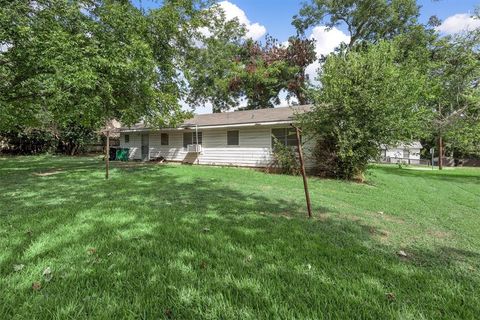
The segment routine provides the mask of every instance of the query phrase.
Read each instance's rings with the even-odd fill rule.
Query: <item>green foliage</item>
[[[382,41],[375,45],[370,45],[361,50],[348,50],[328,57],[320,74],[321,89],[316,92],[314,111],[300,118],[303,127],[316,137],[318,141],[316,152],[320,170],[324,175],[347,179],[361,178],[369,161],[378,157],[381,145],[391,145],[417,137],[425,115],[424,90],[427,80],[422,68],[414,58],[406,58],[395,42]]]
[[[480,154],[480,147],[479,143],[480,131],[480,28],[475,32],[461,34],[442,38],[435,42],[431,49],[431,59],[429,63],[429,104],[432,111],[432,117],[428,123],[430,134],[434,137],[442,136],[447,142],[447,150],[455,150],[469,154]]]
[[[142,119],[155,125],[170,124],[180,120],[184,116],[178,103],[182,87],[178,79],[178,62],[186,46],[183,36],[188,37],[188,28],[196,28],[194,17],[200,9],[197,1],[166,1],[159,9],[146,13],[133,6],[130,1],[92,1],[41,0],[35,1],[12,1],[3,3],[0,18],[0,42],[3,48],[0,54],[0,129],[9,130],[17,125],[33,127],[39,126],[44,118],[49,118],[54,126],[63,126],[74,121],[88,128],[100,128],[109,120],[114,118],[128,125]]]
[[[245,30],[234,20],[225,23],[223,13],[216,12],[213,16],[211,25],[199,36],[199,44],[189,52],[188,66],[185,70],[185,75],[189,84],[189,93],[188,102],[194,105],[211,102],[216,113],[237,106],[243,98],[247,103],[247,109],[269,108],[279,104],[278,94],[283,90],[288,91],[288,98],[296,97],[301,105],[308,102],[307,90],[308,86],[308,77],[305,72],[306,67],[316,59],[313,40],[296,37],[289,38],[289,45],[285,47],[269,36],[265,44],[250,39],[244,40]]]
[[[291,37],[287,46],[283,46],[272,38],[267,38],[266,44],[263,46],[257,42],[247,41],[240,54],[238,61],[240,67],[232,80],[231,90],[240,92],[247,99],[247,105],[246,109],[257,109],[271,107],[280,104],[279,95],[282,90],[286,90],[288,93],[287,98],[296,97],[301,105],[308,103],[307,91],[308,85],[308,77],[305,73],[306,67],[313,62],[316,58],[313,40],[303,39],[296,37]]]
[[[273,156],[273,161],[269,169],[276,170],[283,174],[295,175],[299,175],[301,173],[300,164],[297,156],[297,152],[295,147],[287,146],[280,142],[274,136]]]
[[[93,143],[98,138],[98,134],[90,128],[81,125],[75,122],[70,122],[58,129],[58,147],[57,151],[70,155],[74,155],[80,152],[84,151],[85,147],[89,144]]]
[[[4,142],[6,146],[0,151],[16,154],[25,154],[54,153],[58,152],[69,155],[74,155],[79,153],[85,151],[85,147],[98,139],[97,133],[91,129],[75,122],[70,122],[58,127],[41,126],[33,128],[18,126],[7,131],[0,132],[0,140]]]
[[[185,51],[185,62],[184,74],[188,87],[187,101],[190,105],[195,106],[204,105],[208,103],[212,103],[214,112],[218,112],[238,106],[238,103],[241,98],[240,92],[230,90],[232,77],[238,67],[235,59],[238,55],[244,42],[245,30],[236,20],[226,21],[225,14],[217,5],[204,12],[208,17],[208,23],[200,29],[192,38],[193,43],[189,51]]]
[[[50,130],[35,128],[24,128],[16,127],[18,128],[13,128],[8,131],[0,132],[0,141],[4,145],[0,151],[1,153],[22,154],[37,154],[56,151],[58,143],[58,141],[55,136]]]
[[[360,42],[377,42],[383,39],[390,39],[409,30],[409,28],[416,25],[419,14],[419,7],[416,0],[311,0],[304,4],[299,14],[295,16],[292,23],[301,34],[309,27],[319,24],[324,24],[328,27],[332,28],[344,23],[346,26],[350,36],[350,47]]]

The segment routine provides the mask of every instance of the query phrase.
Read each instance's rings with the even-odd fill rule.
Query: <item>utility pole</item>
[[[294,127],[296,131],[297,144],[300,163],[301,167],[301,171],[303,179],[304,188],[306,200],[308,215],[309,218],[312,218],[312,214],[310,198],[308,187],[308,184],[305,169],[304,162],[302,149],[300,135],[300,129],[292,124],[292,127]]]
[[[108,181],[109,177],[109,163],[110,145],[110,140],[109,142],[110,134],[110,130],[107,130],[106,133],[106,169],[105,177]]]

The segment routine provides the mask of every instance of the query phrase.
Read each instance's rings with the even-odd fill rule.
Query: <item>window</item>
[[[227,145],[239,145],[239,131],[237,130],[233,131],[227,131]]]
[[[169,135],[166,133],[161,133],[161,145],[164,146],[168,146],[169,144]]]
[[[297,144],[296,133],[294,128],[275,128],[277,129],[272,129],[272,147],[276,146],[275,145],[275,140],[278,140],[277,141],[285,146],[296,146]]]
[[[198,132],[198,143],[197,143],[196,138],[196,133],[194,132],[184,132],[183,135],[183,147],[187,149],[187,145],[192,144],[198,144],[202,144],[202,132]]]
[[[403,152],[403,158],[405,159],[409,159],[410,157],[410,151],[408,149],[404,149]]]
[[[129,143],[130,139],[129,135],[128,134],[124,136],[125,143]]]

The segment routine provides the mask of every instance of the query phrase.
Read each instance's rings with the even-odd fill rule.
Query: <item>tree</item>
[[[240,25],[237,19],[230,20],[226,20],[224,11],[218,6],[214,6],[205,11],[208,23],[197,29],[197,33],[191,36],[192,44],[189,51],[185,51],[184,67],[182,68],[187,88],[185,91],[185,99],[189,105],[196,106],[212,103],[214,112],[220,112],[238,106],[241,97],[239,91],[231,90],[231,80],[238,67],[236,60],[245,41],[244,37],[246,33],[244,26]]]
[[[128,125],[141,120],[157,125],[173,124],[185,116],[179,104],[182,86],[178,76],[178,64],[185,49],[189,28],[197,28],[202,2],[193,0],[165,1],[161,8],[146,14],[127,1],[89,0],[70,1],[60,0],[45,0],[25,1],[3,1],[0,17],[0,114],[0,130],[7,130],[19,125],[33,127],[41,125],[47,119],[53,126],[64,127],[74,122],[87,129],[95,130],[104,125],[107,120],[115,118]]]
[[[412,26],[416,26],[419,13],[419,8],[415,0],[310,0],[310,2],[305,4],[298,15],[294,16],[292,23],[301,34],[311,26],[321,23],[330,28],[337,26],[342,23],[346,25],[350,38],[349,48],[360,42],[366,41],[375,43],[383,39],[392,39],[397,35],[404,33]]]
[[[426,77],[415,56],[405,57],[396,41],[381,41],[375,45],[370,45],[360,50],[345,50],[328,57],[320,72],[319,78],[321,85],[315,95],[315,107],[313,111],[300,118],[305,132],[313,137],[318,143],[315,152],[317,157],[320,174],[345,179],[361,179],[369,161],[378,157],[381,146],[410,140],[417,135],[425,114],[423,93],[426,83]]]
[[[242,29],[235,29],[235,25],[225,25],[221,28],[226,28],[230,32],[215,32],[205,39],[202,46],[198,47],[191,65],[188,79],[191,89],[191,94],[189,100],[192,104],[211,102],[215,113],[238,106],[240,100],[244,99],[247,103],[246,109],[257,109],[274,107],[280,103],[279,95],[282,90],[286,90],[288,99],[295,97],[301,105],[309,102],[307,92],[309,85],[309,79],[304,69],[316,59],[313,40],[296,37],[291,37],[286,45],[281,44],[275,39],[267,36],[265,44],[250,39],[242,40]]]
[[[450,143],[451,149],[462,150],[467,153],[478,153],[478,138],[480,136],[480,35],[478,31],[474,32],[456,35],[439,39],[431,49],[431,57],[429,75],[429,101],[433,114],[430,123],[431,132],[437,138],[439,153],[439,169],[443,168],[444,144],[446,138]]]
[[[287,91],[289,99],[296,97],[301,105],[308,102],[307,91],[309,84],[305,70],[316,58],[313,40],[297,37],[291,37],[287,45],[281,44],[274,38],[267,36],[264,43],[247,39],[245,27],[239,23],[238,19],[227,20],[224,11],[217,5],[204,10],[205,19],[208,23],[204,24],[190,37],[194,44],[185,54],[185,65],[182,70],[187,86],[188,94],[186,100],[190,105],[204,105],[208,103],[212,103],[214,112],[219,112],[237,107],[243,99],[247,104],[246,109],[266,108],[275,106],[279,103],[278,94],[283,90]]]
[[[311,102],[311,100],[308,95],[308,90],[310,86],[310,80],[308,74],[306,74],[306,68],[318,58],[315,52],[315,41],[311,39],[305,39],[297,36],[295,37],[290,37],[286,51],[286,60],[292,65],[296,67],[296,72],[287,84],[287,90],[289,94],[287,98],[294,96],[296,97],[300,105],[305,105]]]
[[[252,41],[247,41],[243,47],[237,59],[237,72],[234,73],[230,84],[231,91],[238,91],[247,99],[247,107],[244,109],[254,109],[271,108],[280,103],[279,95],[282,90],[288,88],[288,83],[293,80],[298,70],[287,58],[287,48],[281,47],[274,38],[267,38],[265,45]]]

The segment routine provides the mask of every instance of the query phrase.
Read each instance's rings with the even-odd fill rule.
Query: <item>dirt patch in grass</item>
[[[384,212],[380,211],[381,212],[366,212],[366,215],[370,216],[376,219],[394,223],[399,224],[405,224],[405,220],[399,217],[388,214]]]
[[[291,219],[295,217],[294,216],[292,213],[285,211],[286,212],[282,212],[281,211],[280,216],[287,219]]]
[[[314,215],[314,217],[315,219],[320,221],[324,222],[330,219],[330,215],[326,213],[320,213],[316,215]]]
[[[32,173],[36,176],[40,176],[40,177],[56,175],[65,172],[61,170],[57,170],[55,171],[46,172],[38,173]]]
[[[384,230],[378,229],[372,226],[370,226],[369,229],[369,233],[372,235],[374,235],[386,240],[389,237],[390,233],[388,231]]]
[[[384,230],[380,230],[377,236],[380,240],[380,242],[385,243],[389,242],[390,241],[389,236],[390,238],[390,232]]]
[[[428,229],[427,234],[435,238],[440,239],[447,239],[451,237],[452,236],[450,232],[446,231],[438,230],[429,230]]]
[[[337,217],[344,220],[348,220],[350,221],[357,222],[361,221],[361,218],[355,215],[349,214],[338,214]]]

